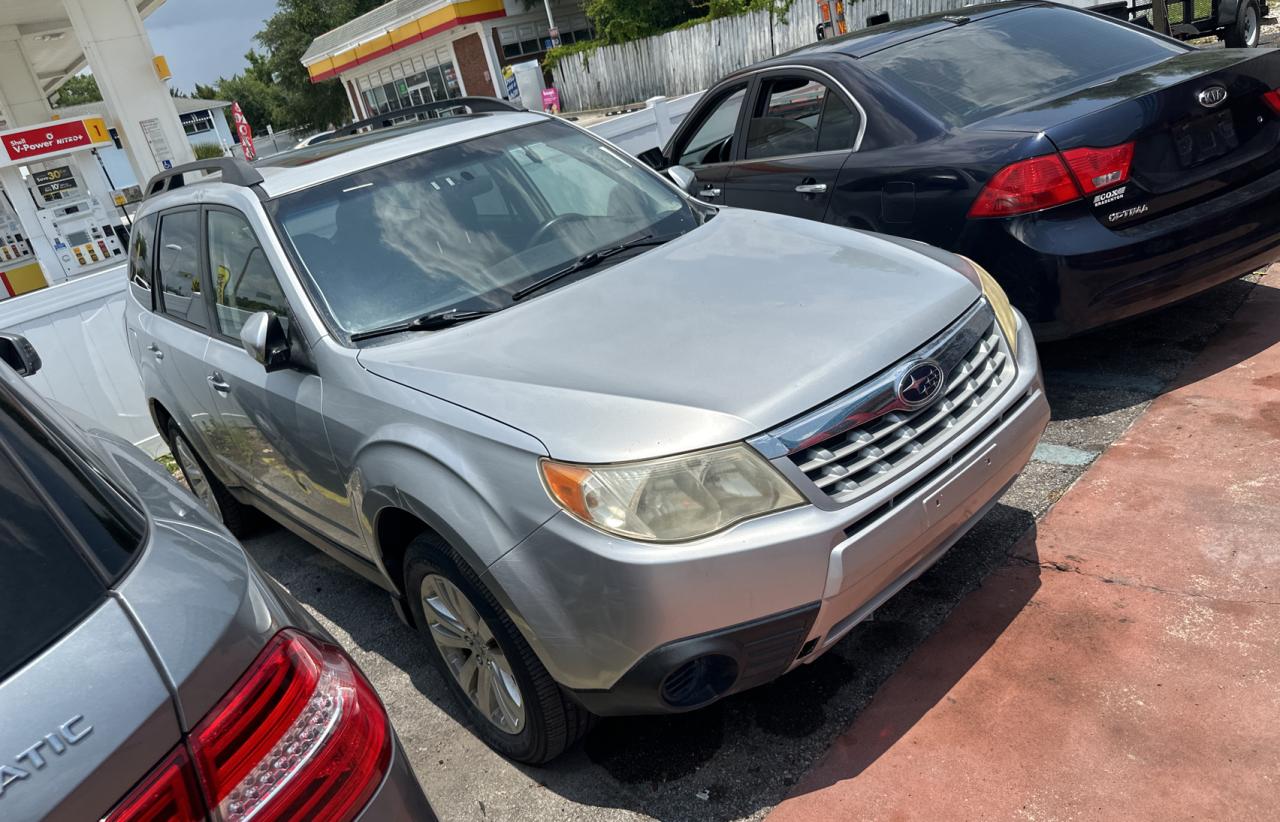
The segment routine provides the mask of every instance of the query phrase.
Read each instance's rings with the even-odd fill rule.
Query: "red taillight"
[[[1263,97],[1264,101],[1275,113],[1280,114],[1280,89],[1277,89],[1264,93]]]
[[[226,822],[308,819],[326,822],[347,822],[362,810],[386,773],[391,753],[391,735],[386,712],[369,683],[340,649],[288,628],[275,636],[237,683],[191,732],[188,740],[193,756],[175,764],[168,759],[108,817],[109,822],[204,819],[206,801],[215,820]],[[142,806],[139,791],[163,779],[163,788],[176,795],[185,791],[186,806],[174,801],[157,806],[169,793],[159,794],[157,801]],[[190,815],[182,816],[183,808],[196,808]]]
[[[160,765],[104,818],[104,822],[195,822],[206,819],[205,806],[200,794],[193,767],[185,746],[180,744]]]
[[[1005,167],[993,175],[974,202],[969,212],[969,217],[992,217],[1009,216],[1041,210],[1078,199],[1081,195],[1059,156],[1052,154],[1020,161]]]
[[[1078,148],[1065,151],[1062,156],[1085,195],[1125,182],[1128,178],[1134,151],[1134,143],[1130,142],[1118,146],[1103,148]]]

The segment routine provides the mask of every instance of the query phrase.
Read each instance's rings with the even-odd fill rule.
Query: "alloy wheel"
[[[454,678],[472,703],[489,722],[505,733],[515,735],[522,731],[526,719],[523,695],[506,655],[482,617],[464,593],[444,576],[429,574],[422,579],[420,595],[429,632]]]
[[[174,444],[174,453],[191,490],[209,512],[222,521],[222,513],[209,478],[183,438],[177,437]]]
[[[1258,12],[1256,6],[1250,4],[1244,11],[1243,40],[1247,47],[1255,47],[1258,43],[1260,31]]]

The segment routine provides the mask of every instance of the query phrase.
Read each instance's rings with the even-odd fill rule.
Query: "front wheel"
[[[493,749],[512,760],[533,764],[549,762],[573,744],[589,729],[592,716],[562,692],[497,602],[467,567],[438,539],[426,533],[411,542],[405,558],[405,589],[417,626],[428,638],[432,659],[481,738]]]
[[[1233,24],[1227,28],[1224,38],[1226,45],[1233,48],[1253,48],[1258,46],[1260,40],[1261,18],[1258,5],[1256,0],[1243,0],[1239,8],[1237,17]]]

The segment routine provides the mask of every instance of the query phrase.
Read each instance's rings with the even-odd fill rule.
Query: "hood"
[[[739,440],[779,424],[859,384],[912,351],[953,321],[981,292],[969,278],[910,244],[820,223],[753,211],[728,209],[684,236],[489,317],[436,332],[406,336],[359,352],[359,362],[372,373],[489,416],[541,439],[551,457],[570,461],[605,462],[656,457]]]

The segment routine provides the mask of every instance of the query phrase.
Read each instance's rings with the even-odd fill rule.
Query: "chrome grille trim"
[[[844,505],[903,475],[926,455],[949,440],[997,399],[1012,381],[1015,361],[986,299],[976,302],[960,319],[901,362],[856,389],[787,424],[748,441],[769,459],[788,458],[817,491]],[[910,411],[898,400],[896,388],[905,366],[929,358],[940,364],[946,376],[942,398],[923,408]]]

